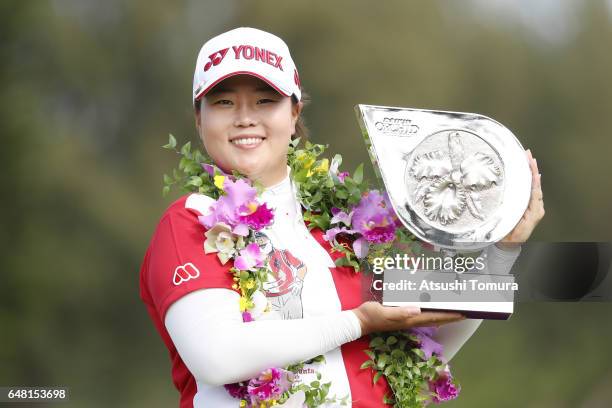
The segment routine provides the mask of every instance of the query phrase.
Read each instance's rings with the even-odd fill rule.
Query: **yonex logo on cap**
[[[282,58],[275,53],[265,49],[248,45],[242,45],[238,46],[232,46],[236,60],[242,58],[249,60],[254,59],[258,61],[264,62],[270,65],[283,71],[283,68],[281,64]]]
[[[231,46],[235,59],[239,59],[254,60],[266,63],[284,72],[282,65],[283,57],[269,50],[249,45]],[[211,67],[219,65],[224,59],[229,48],[226,48],[213,53],[209,56],[209,60],[204,67],[204,71],[207,72]]]
[[[225,56],[229,48],[225,48],[214,53],[209,56],[209,60],[204,67],[205,72],[209,70],[212,66],[216,66],[220,64]]]
[[[173,277],[173,283],[177,286],[184,282],[185,282],[191,279],[194,279],[200,276],[200,273],[193,263],[187,263],[177,267],[175,270]]]

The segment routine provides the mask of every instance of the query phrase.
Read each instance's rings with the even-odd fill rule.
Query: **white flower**
[[[231,228],[226,224],[221,222],[216,224],[204,234],[207,238],[204,243],[204,249],[206,254],[211,253],[218,252],[218,257],[224,265],[232,256],[236,254],[236,241],[235,243],[236,236],[231,233]]]
[[[253,302],[254,306],[250,311],[252,318],[256,320],[263,315],[265,311],[268,306],[268,301],[264,293],[257,289],[253,294],[251,298],[252,302]]]

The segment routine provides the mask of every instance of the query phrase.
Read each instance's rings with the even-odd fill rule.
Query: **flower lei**
[[[386,195],[368,188],[368,183],[363,180],[363,164],[359,165],[353,174],[338,171],[343,158],[336,154],[331,161],[319,157],[327,147],[306,142],[304,148],[298,148],[299,138],[289,145],[288,162],[309,229],[318,228],[325,232],[324,239],[330,242],[333,251],[338,251],[345,255],[335,260],[336,266],[350,266],[356,271],[369,271],[375,257],[391,256],[400,249],[406,250],[416,240],[401,225]],[[205,253],[216,253],[223,265],[232,260],[233,288],[240,293],[240,309],[245,323],[255,320],[261,313],[262,284],[268,279],[267,260],[256,241],[255,233],[271,225],[274,220],[274,211],[258,200],[263,187],[236,172],[230,175],[223,172],[198,150],[192,151],[189,141],[177,151],[175,138],[170,134],[168,144],[162,147],[175,151],[181,156],[178,167],[171,176],[164,174],[163,196],[167,194],[172,186],[178,186],[183,193],[193,192],[210,196],[215,200],[206,216],[199,216],[199,221],[206,229],[204,247]],[[442,346],[432,339],[436,327],[422,327],[409,330],[371,334],[370,349],[364,351],[368,358],[360,368],[374,371],[373,384],[385,375],[394,395],[385,396],[383,403],[398,407],[419,407],[457,398],[460,388],[442,357]],[[317,380],[305,385],[295,380],[304,363],[283,368],[272,367],[263,371],[254,379],[224,386],[230,395],[240,400],[240,406],[264,408],[284,403],[300,390],[304,395],[304,405],[310,408],[333,402],[347,405],[347,399],[328,395],[331,383],[321,383],[321,375],[317,373]],[[325,361],[322,355],[310,361],[318,362]]]

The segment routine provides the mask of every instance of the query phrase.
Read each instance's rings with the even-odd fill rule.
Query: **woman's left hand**
[[[502,249],[510,249],[518,247],[528,239],[538,223],[541,221],[545,213],[543,199],[543,195],[541,187],[541,175],[539,172],[536,160],[529,149],[526,152],[532,175],[532,182],[531,195],[528,207],[524,213],[521,219],[510,233],[504,237],[501,241],[495,244]]]

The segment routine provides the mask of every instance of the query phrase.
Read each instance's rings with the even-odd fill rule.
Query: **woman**
[[[417,308],[384,307],[377,302],[362,302],[360,276],[343,267],[336,267],[330,255],[330,247],[316,228],[310,233],[305,225],[287,162],[289,142],[301,128],[302,95],[298,73],[285,43],[273,34],[250,28],[238,28],[215,37],[202,46],[196,65],[193,96],[197,131],[208,154],[217,166],[228,174],[236,170],[266,187],[261,199],[276,211],[273,225],[256,238],[268,256],[271,277],[263,289],[263,307],[259,308],[255,321],[244,323],[239,306],[239,295],[232,288],[232,276],[214,254],[203,252],[204,230],[197,218],[207,213],[213,199],[199,194],[187,195],[174,202],[165,212],[150,243],[141,270],[141,296],[171,356],[173,382],[181,394],[180,407],[238,407],[240,402],[231,396],[223,385],[251,379],[268,367],[282,367],[306,360],[298,379],[307,384],[320,374],[323,382],[331,381],[330,395],[347,396],[353,407],[382,407],[383,395],[390,391],[384,379],[372,386],[371,372],[359,369],[366,357],[362,351],[368,347],[368,333],[397,330],[421,326],[441,326],[436,339],[445,346],[444,357],[450,359],[480,324],[481,320],[467,319],[459,313],[422,312]],[[518,255],[520,243],[525,241],[544,214],[537,164],[529,154],[533,175],[532,201],[523,218],[503,242],[489,249],[489,258],[507,272]],[[299,406],[300,402],[292,398],[285,406]],[[324,354],[325,362],[309,360]]]

